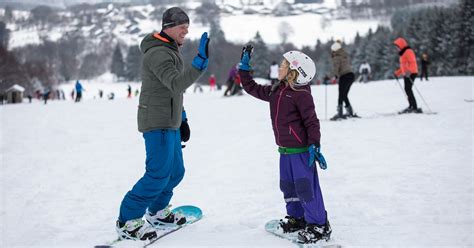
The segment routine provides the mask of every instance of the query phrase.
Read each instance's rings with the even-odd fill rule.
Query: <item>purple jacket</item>
[[[252,77],[247,71],[239,70],[242,84],[246,92],[257,98],[270,103],[270,109],[273,129],[277,145],[284,147],[305,147],[313,144],[320,146],[320,124],[315,111],[315,107],[309,85],[298,87],[298,91],[294,90],[282,83],[272,92],[272,86],[265,86],[257,84]]]

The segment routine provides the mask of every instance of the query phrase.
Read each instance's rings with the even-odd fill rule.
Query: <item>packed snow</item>
[[[333,228],[332,243],[350,247],[394,246],[399,247],[473,247],[473,102],[473,77],[438,77],[415,84],[434,114],[389,115],[407,106],[407,100],[394,79],[353,85],[349,95],[356,112],[364,118],[335,122],[326,120],[336,112],[337,86],[311,86],[321,124],[322,150],[328,163],[328,170],[318,170],[329,219]],[[84,82],[84,101],[75,104],[67,94],[73,85],[63,85],[68,100],[44,103],[37,100],[14,105],[0,105],[1,126],[0,159],[0,247],[92,247],[116,239],[115,224],[120,203],[124,195],[144,173],[144,143],[136,124],[137,97],[126,99],[127,84],[104,82]],[[175,206],[191,204],[201,207],[204,213],[202,220],[160,240],[151,247],[296,247],[291,243],[265,232],[264,225],[268,220],[285,217],[285,207],[282,194],[279,189],[278,154],[272,132],[268,104],[247,95],[223,98],[223,91],[194,93],[192,85],[185,94],[185,104],[191,129],[191,138],[184,149],[186,176],[176,190],[171,203]],[[117,94],[114,100],[98,99],[98,88]],[[140,242],[120,242],[118,247],[141,247]],[[415,90],[419,105],[428,113],[428,108]],[[140,84],[131,84],[134,91]]]

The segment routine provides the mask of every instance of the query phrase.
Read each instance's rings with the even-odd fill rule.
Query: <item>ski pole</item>
[[[395,77],[396,81],[404,96],[405,96],[405,92],[398,79],[398,77]]]
[[[425,105],[427,106],[429,113],[434,113],[431,109],[428,104],[425,100],[423,96],[416,86],[411,78],[409,76],[409,79],[417,92],[420,96]]]
[[[327,117],[327,83],[325,83],[325,118],[326,122],[328,120]]]

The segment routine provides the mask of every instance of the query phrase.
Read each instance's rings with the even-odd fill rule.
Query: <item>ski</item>
[[[330,119],[332,121],[339,121],[353,119],[361,118],[361,116],[360,116],[355,113],[352,115],[346,115],[348,114],[341,116],[335,116]]]

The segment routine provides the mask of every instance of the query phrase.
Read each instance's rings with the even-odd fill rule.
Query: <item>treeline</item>
[[[434,76],[451,75],[474,75],[474,58],[473,1],[462,0],[459,5],[448,7],[434,7],[419,9],[399,9],[392,16],[391,27],[379,26],[375,31],[371,30],[364,36],[357,35],[352,43],[344,46],[351,56],[354,72],[365,59],[372,67],[372,79],[383,79],[391,77],[398,64],[398,52],[392,43],[399,36],[405,37],[419,58],[422,53],[427,53],[431,62],[430,74]],[[101,42],[94,43],[74,32],[63,34],[62,38],[56,41],[43,40],[40,45],[31,45],[9,50],[7,48],[9,32],[4,23],[0,21],[0,91],[16,83],[30,90],[52,87],[63,82],[76,79],[91,79],[109,71],[115,74],[118,81],[140,81],[140,75],[142,55],[138,46],[127,47],[111,35],[104,36]],[[208,75],[215,74],[218,84],[224,84],[229,70],[239,62],[241,50],[244,45],[227,41],[224,32],[220,26],[219,9],[214,3],[204,2],[201,7],[195,10],[198,21],[209,26],[211,40],[210,47],[210,61],[208,69],[201,81],[206,83]],[[280,62],[284,52],[291,50],[301,50],[313,58],[317,65],[317,78],[321,79],[331,70],[330,47],[334,41],[323,42],[316,40],[315,45],[297,48],[291,43],[267,45],[258,32],[249,42],[253,44],[255,48],[252,60],[255,77],[267,77],[270,65],[273,61]],[[187,40],[181,51],[186,61],[191,61],[197,52],[198,40]]]
[[[344,11],[340,13],[344,15],[350,16],[350,18],[366,18],[383,17],[390,16],[401,8],[406,6],[413,7],[423,7],[436,5],[440,6],[453,4],[458,3],[458,0],[392,0],[340,0],[338,5],[344,9]]]
[[[381,26],[374,32],[370,32],[364,37],[357,36],[352,44],[347,45],[352,59],[353,68],[356,69],[366,59],[372,67],[374,79],[383,79],[391,76],[398,65],[398,52],[393,45],[393,41],[398,37],[404,37],[415,52],[418,58],[418,65],[421,66],[420,58],[423,53],[427,54],[431,63],[429,71],[432,76],[466,75],[474,75],[474,32],[472,24],[474,20],[473,14],[474,8],[474,2],[469,0],[462,0],[459,5],[447,8],[441,7],[436,7],[413,10],[405,9],[396,11],[391,20],[391,29]]]

